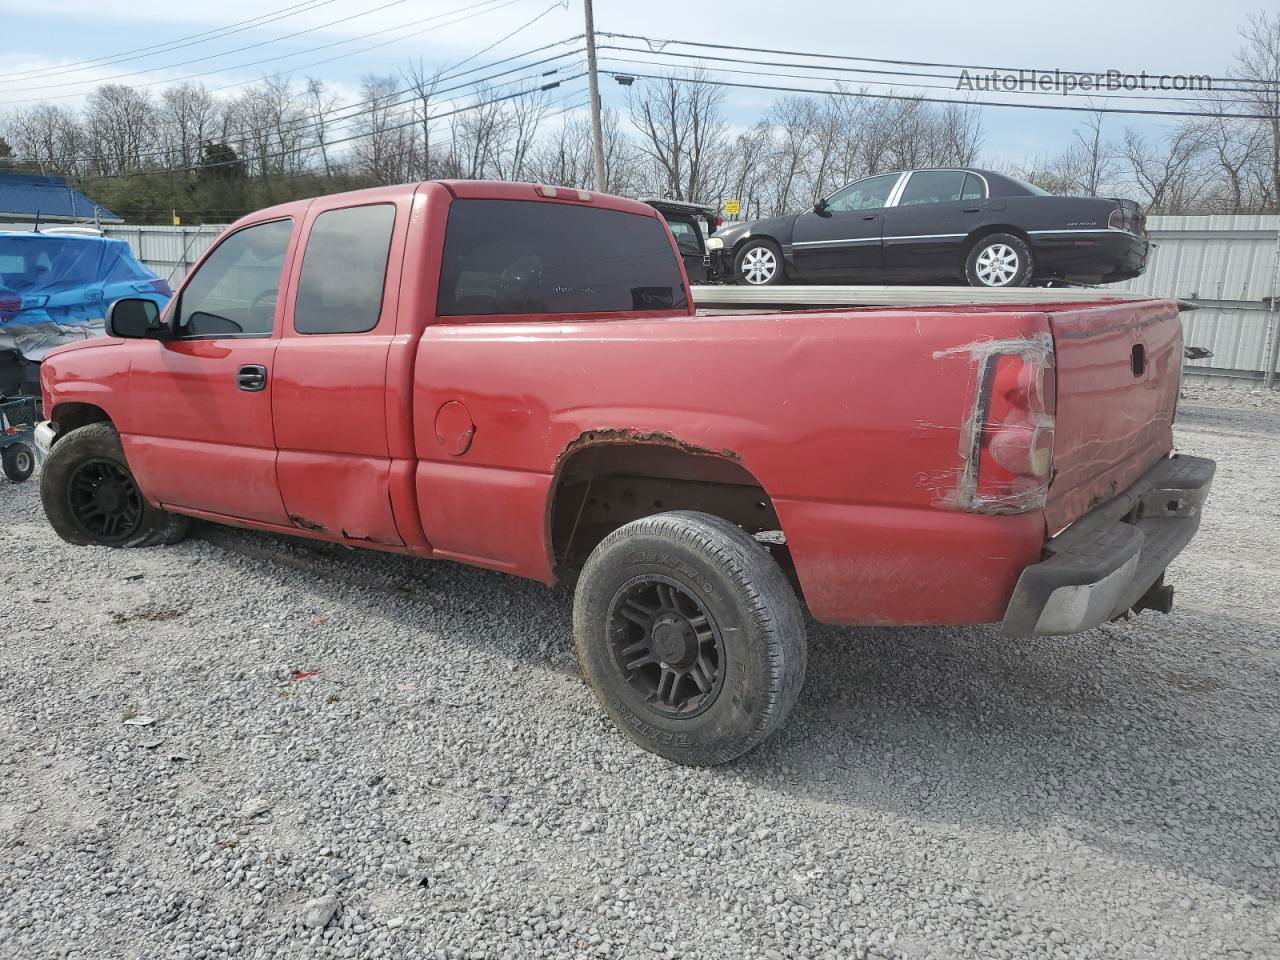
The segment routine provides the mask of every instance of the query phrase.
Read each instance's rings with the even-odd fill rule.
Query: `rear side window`
[[[898,202],[898,206],[906,206],[931,203],[952,202],[961,198],[967,174],[962,171],[918,171],[911,174]]]
[[[294,328],[300,334],[331,334],[368,332],[376,326],[380,315],[388,257],[395,217],[395,205],[379,204],[326,211],[317,217],[310,232],[303,260],[294,312]]]
[[[961,197],[962,200],[983,199],[986,197],[986,191],[985,184],[982,179],[972,173],[966,175],[964,191]]]
[[[656,218],[585,206],[529,201],[458,199],[452,203],[448,218],[438,306],[440,316],[513,314],[615,312],[675,309],[688,307],[679,264],[664,225]]]

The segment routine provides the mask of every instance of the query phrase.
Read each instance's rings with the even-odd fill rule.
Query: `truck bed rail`
[[[1151,296],[1110,288],[1068,287],[975,288],[962,286],[907,286],[871,285],[867,286],[791,285],[756,287],[729,285],[691,285],[691,291],[696,308],[746,308],[799,309],[832,306],[904,307],[1033,305],[1071,303],[1090,303],[1150,300]]]

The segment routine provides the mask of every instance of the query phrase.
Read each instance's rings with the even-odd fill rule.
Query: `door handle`
[[[869,215],[862,218],[865,221],[873,221],[879,219],[879,215]]]
[[[237,373],[237,384],[240,391],[253,392],[259,392],[265,389],[267,382],[267,372],[265,367],[261,365],[245,365],[240,367]]]
[[[967,208],[963,208],[962,212],[968,213],[981,212],[982,207],[969,207]]]

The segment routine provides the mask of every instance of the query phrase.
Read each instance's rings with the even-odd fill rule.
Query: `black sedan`
[[[718,276],[749,285],[777,284],[788,280],[827,283],[965,283],[988,287],[1022,286],[1054,280],[1085,283],[1108,283],[1139,276],[1145,268],[1150,247],[1140,206],[1128,200],[1055,196],[1010,176],[978,169],[923,169],[876,175],[854,181],[800,214],[722,226],[710,241]]]

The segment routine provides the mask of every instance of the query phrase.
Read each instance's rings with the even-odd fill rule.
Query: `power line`
[[[652,50],[657,43],[659,52],[661,47],[672,44],[744,52],[886,64],[893,66],[909,66],[1016,73],[1020,71],[1029,72],[1034,68],[1020,67],[1008,67],[890,59],[837,54],[829,54],[779,49],[750,47],[697,41],[656,38],[640,35],[601,32],[601,36],[642,41],[649,45]],[[1280,81],[1248,77],[1242,78],[1227,78],[1208,76],[1210,81],[1233,83],[1243,81],[1274,85]],[[1095,76],[1100,72],[1095,70],[1060,70],[1061,75],[1084,76]],[[1043,74],[1052,70],[1037,70]],[[1151,75],[1160,75],[1156,73],[1147,72]]]
[[[466,15],[375,44],[332,57],[291,68],[302,69],[331,62],[371,51],[502,9],[522,0],[481,0],[481,2],[433,16],[295,52],[223,67],[181,77],[132,84],[134,88],[176,84],[216,74],[257,66],[359,41],[371,37],[461,13]],[[74,93],[42,98],[33,98],[5,102],[12,104],[81,97],[84,93]],[[242,81],[214,88],[213,92],[246,85],[256,81]]]
[[[764,90],[776,92],[838,96],[897,101],[909,101],[966,106],[988,106],[1035,110],[1113,114],[1265,120],[1273,118],[1260,114],[1238,114],[1207,111],[1180,111],[1030,103],[1017,103],[972,99],[913,96],[902,94],[869,93],[841,90],[787,87],[765,84],[757,84],[702,78],[680,77],[675,82],[734,88]],[[674,78],[668,76],[627,72],[631,76],[642,79],[669,80]]]
[[[195,58],[105,77],[28,87],[13,88],[9,91],[18,93],[44,89],[53,89],[92,84],[99,84],[141,75],[155,73],[205,62],[270,45],[362,18],[405,3],[410,0],[389,0],[380,6],[272,38]],[[414,25],[426,21],[418,20],[402,26]],[[448,14],[440,14],[426,20],[434,19]],[[365,37],[351,38],[356,41]]]
[[[92,66],[103,66],[134,60],[150,54],[167,52],[202,43],[219,36],[226,36],[313,10],[334,3],[338,0],[305,0],[303,2],[209,31],[125,51],[105,57],[76,61],[72,63],[1,74],[0,79],[27,78],[31,75],[42,76],[73,72]]]
[[[723,57],[699,53],[682,53],[674,51],[655,52],[613,45],[600,45],[598,49],[638,54],[649,57],[681,58],[696,61],[699,65],[706,61],[785,67],[814,71],[821,70],[855,74],[867,74],[908,78],[925,77],[960,81],[962,77],[950,74],[838,66],[831,64],[804,64],[736,57]],[[1106,99],[1163,100],[1181,102],[1204,103],[1205,97],[1168,96],[1154,93],[1138,94],[1127,94],[1110,91],[1091,91],[1082,95]],[[957,87],[908,80],[899,82],[867,79],[860,76],[854,82],[882,86],[908,85],[914,88],[949,90],[955,91]],[[724,67],[711,67],[718,72],[733,73],[807,80],[812,79],[829,79],[801,75],[760,71],[741,70]],[[1008,93],[1066,97],[1073,94],[1036,88],[1008,90]],[[679,65],[652,60],[629,60],[624,58],[610,57],[617,62],[656,65],[674,67]],[[1252,103],[1252,100],[1226,99],[1219,102],[1240,103]],[[1213,92],[1249,91],[1244,88],[1230,88],[1225,91],[1218,89]],[[835,83],[844,81],[831,79]]]

